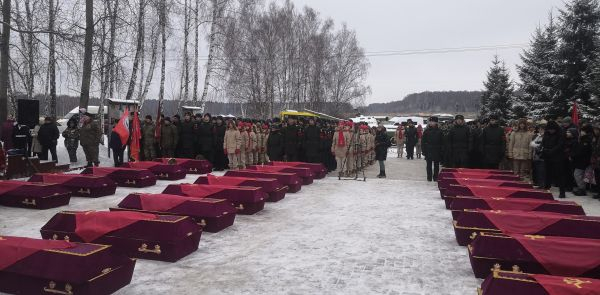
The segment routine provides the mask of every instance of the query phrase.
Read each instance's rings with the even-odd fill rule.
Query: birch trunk
[[[7,112],[9,79],[10,45],[10,33],[11,11],[11,0],[5,0],[2,4],[2,15],[3,17],[2,34],[0,52],[0,122],[4,122],[7,118]]]
[[[137,72],[138,74],[140,56],[144,38],[144,32],[143,28],[144,24],[144,0],[139,0],[138,22],[137,24],[138,32],[137,39],[136,50],[133,63],[132,71],[129,82],[128,90],[125,99],[130,100],[133,96],[137,79]]]

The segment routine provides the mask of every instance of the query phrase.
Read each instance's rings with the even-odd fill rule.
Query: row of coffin
[[[0,292],[16,294],[110,294],[130,283],[135,265],[135,258],[174,262],[194,252],[198,247],[202,231],[217,232],[233,224],[236,214],[253,214],[263,209],[266,201],[275,202],[284,198],[286,193],[299,191],[302,185],[313,183],[313,178],[324,178],[327,172],[322,165],[299,163],[274,163],[273,169],[260,167],[241,171],[228,171],[225,176],[219,177],[211,175],[199,176],[194,184],[169,184],[162,194],[133,193],[125,197],[116,207],[106,211],[61,212],[53,216],[41,229],[42,239],[0,236]],[[96,191],[96,180],[103,177],[113,181],[104,182],[121,184],[127,182],[127,186],[147,186],[145,179],[151,178],[147,171],[136,173],[129,168],[91,168],[78,175],[39,175],[43,180],[60,184],[72,191],[87,190]],[[105,193],[88,193],[84,196],[100,196]],[[44,194],[43,189],[38,188],[33,194]],[[289,172],[275,172],[283,169]],[[73,185],[79,180],[79,186]]]
[[[534,189],[531,183],[524,182],[509,171],[476,169],[444,169],[439,177],[438,186],[447,209],[451,210],[456,238],[459,245],[466,246],[475,277],[485,279],[478,292],[485,295],[512,294],[543,295],[571,295],[575,294],[596,295],[600,294],[600,234],[600,217],[587,216],[581,206],[574,202],[555,201],[550,191]]]

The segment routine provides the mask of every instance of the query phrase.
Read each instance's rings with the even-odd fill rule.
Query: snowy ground
[[[446,211],[435,184],[424,182],[424,161],[390,158],[387,162],[389,179],[383,180],[374,178],[378,171],[373,167],[367,171],[368,182],[339,181],[335,178],[320,179],[297,194],[289,194],[280,203],[267,203],[265,210],[253,216],[238,216],[233,227],[216,234],[204,233],[197,252],[175,263],[138,260],[132,283],[117,294],[416,294],[474,294],[481,282],[473,277],[465,248],[457,246],[451,224],[451,213]],[[53,210],[41,211],[0,207],[0,235],[39,237],[39,229],[52,215],[61,210],[99,210],[114,206],[125,196],[135,190],[119,188],[116,195],[97,199],[73,198],[69,206]],[[589,215],[600,215],[600,201],[582,201]],[[170,182],[160,181],[157,185],[144,191],[159,192]],[[196,177],[190,176],[183,182],[192,182]]]

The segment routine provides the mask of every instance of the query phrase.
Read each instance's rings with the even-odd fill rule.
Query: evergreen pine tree
[[[510,79],[509,73],[503,61],[502,61],[495,55],[492,66],[487,75],[487,81],[484,82],[485,89],[481,99],[481,117],[487,117],[491,115],[496,115],[501,118],[506,119],[512,118],[511,105],[514,101],[513,92],[514,92],[514,88]]]
[[[600,6],[598,0],[574,0],[567,4],[565,9],[560,11],[560,27],[559,34],[561,41],[559,55],[562,78],[560,84],[561,97],[555,99],[550,110],[551,115],[558,116],[568,115],[570,101],[577,100],[582,116],[590,117],[598,111],[598,106],[592,98],[589,80],[593,76],[593,63],[597,60],[599,47],[598,38],[600,30]]]
[[[521,81],[520,89],[522,93],[521,102],[513,105],[513,112],[518,113],[520,108],[524,108],[523,113],[517,115],[525,115],[537,119],[541,119],[550,114],[553,103],[561,98],[559,91],[556,87],[559,81],[559,62],[557,56],[558,43],[557,30],[552,15],[550,15],[549,24],[544,28],[538,27],[533,35],[530,47],[521,54],[522,65],[517,67]]]

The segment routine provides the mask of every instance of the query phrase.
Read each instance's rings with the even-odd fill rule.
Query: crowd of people
[[[453,122],[439,123],[437,117],[430,118],[426,129],[420,138],[414,135],[410,127],[401,126],[396,133],[402,133],[408,150],[414,142],[421,143],[423,153],[427,161],[427,181],[437,181],[439,166],[459,168],[482,168],[512,170],[515,174],[533,182],[536,187],[548,189],[553,185],[559,188],[559,197],[564,198],[566,192],[571,191],[578,196],[585,196],[590,189],[595,192],[594,199],[600,199],[598,192],[600,181],[600,123],[584,121],[576,125],[571,117],[535,121],[525,118],[509,122],[503,122],[495,116],[466,123],[463,116],[458,115]],[[412,152],[407,150],[408,155]]]

